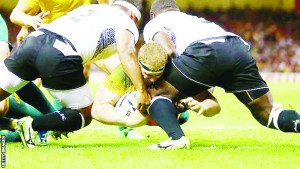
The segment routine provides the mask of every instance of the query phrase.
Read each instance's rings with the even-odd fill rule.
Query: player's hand
[[[34,28],[35,30],[42,24],[43,20],[43,18],[47,16],[47,14],[48,16],[50,12],[48,11],[46,12],[42,12],[38,14],[35,16],[27,16],[27,17],[24,22],[24,24],[26,27],[30,27],[30,26]]]
[[[203,104],[203,103],[196,100],[191,97],[187,97],[189,98],[184,99],[183,98],[180,102],[184,103],[187,107],[189,109],[193,111],[197,112],[197,116],[199,116],[203,114],[203,113],[207,111],[207,106]]]
[[[185,104],[184,102],[178,101],[179,102],[175,102],[174,104],[178,110],[179,112],[183,112],[187,110],[188,109],[189,109]]]
[[[150,104],[151,98],[147,91],[141,91],[137,90],[136,98],[137,102],[137,105],[136,106],[139,111],[143,114],[147,113],[146,112],[146,110]]]
[[[17,46],[19,46],[24,39],[28,36],[29,32],[28,33],[28,28],[23,26],[19,33],[18,34],[16,38],[17,42]]]

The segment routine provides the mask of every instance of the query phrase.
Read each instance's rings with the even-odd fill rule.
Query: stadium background
[[[281,74],[268,74],[267,77],[276,76],[275,79],[289,79],[293,81],[300,81],[299,75],[300,69],[300,33],[299,29],[300,25],[300,0],[196,0],[176,0],[182,10],[188,13],[203,17],[220,25],[227,30],[235,33],[243,37],[248,42],[251,44],[251,51],[258,64],[258,66],[261,72],[299,72],[295,74],[284,74],[283,78]],[[13,43],[20,28],[9,21],[9,15],[16,4],[18,0],[0,0],[0,12],[7,22],[9,30],[9,40]],[[140,25],[141,31],[145,24],[149,19],[149,13],[150,3],[154,0],[143,0],[143,19]],[[96,0],[92,0],[92,3],[96,3]]]
[[[6,168],[21,169],[28,168],[33,169],[38,168],[51,169],[55,168],[72,169],[97,169],[101,168],[110,169],[146,169],[150,168],[163,169],[209,169],[213,168],[224,169],[264,169],[268,168],[277,169],[292,169],[299,165],[300,155],[299,134],[283,133],[263,127],[254,120],[249,111],[230,94],[226,93],[218,87],[214,93],[218,99],[222,108],[222,112],[214,118],[195,117],[193,113],[188,123],[182,127],[191,141],[192,149],[187,151],[148,151],[145,147],[149,145],[166,139],[165,133],[159,128],[145,126],[136,129],[142,134],[151,137],[143,141],[115,139],[115,126],[111,126],[95,123],[77,132],[70,134],[68,139],[56,140],[50,140],[50,146],[40,147],[29,151],[18,143],[7,143],[6,154]],[[299,32],[300,0],[177,0],[182,10],[204,17],[219,24],[228,30],[239,34],[252,45],[252,52],[258,63],[264,77],[273,81],[281,81],[285,83],[269,83],[275,99],[282,102],[286,106],[292,107],[299,111],[299,94],[300,72],[299,68],[300,62],[300,45]],[[6,19],[10,33],[10,39],[13,43],[19,28],[8,21],[9,15],[17,0],[0,0],[0,12]],[[143,12],[145,17],[141,24],[141,29],[149,18],[149,1],[144,1],[144,8]],[[93,94],[97,89],[98,83],[92,83]],[[286,83],[286,81],[292,82],[298,81],[298,83]]]

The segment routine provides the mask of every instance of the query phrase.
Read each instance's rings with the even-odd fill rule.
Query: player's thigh
[[[53,97],[55,99],[64,107],[73,109],[77,110],[81,109],[85,111],[86,111],[85,108],[90,108],[91,110],[91,106],[93,102],[93,99],[91,91],[87,82],[85,84],[77,88],[66,90],[58,90],[46,88]],[[87,113],[90,113],[90,109],[89,112]]]

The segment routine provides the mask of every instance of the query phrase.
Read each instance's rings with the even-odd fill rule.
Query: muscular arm
[[[114,106],[117,102],[120,97],[118,94],[113,92],[108,89],[103,85],[101,85],[97,93],[96,94],[95,100],[93,104],[92,111],[92,117],[96,120],[105,124],[118,125],[124,125],[122,121],[122,118],[118,117],[119,114],[117,112]]]
[[[132,114],[129,117],[118,112],[116,108],[115,109],[115,105],[120,98],[120,96],[116,93],[110,90],[103,85],[101,85],[96,95],[95,101],[94,101],[92,109],[92,118],[102,123],[110,125],[116,125],[134,127],[140,126],[145,124],[145,118],[142,114],[138,113]]]
[[[203,115],[207,117],[209,117],[213,116],[217,114],[221,111],[221,108],[217,100],[208,90],[204,91],[192,98],[187,98],[182,100],[187,106],[189,109],[194,111],[197,112],[197,115]]]
[[[21,0],[19,0],[16,6],[13,10],[10,16],[10,19],[12,23],[22,26],[22,28],[20,31],[17,36],[17,45],[19,46],[22,41],[27,37],[29,32],[28,29],[31,25],[34,29],[36,29],[40,26],[42,22],[44,17],[48,15],[50,13],[49,11],[44,13],[44,12],[37,14],[39,12],[40,8],[36,3],[36,5],[31,7],[31,6],[28,5]]]
[[[149,105],[150,103],[150,97],[147,92],[145,83],[143,79],[141,71],[137,61],[136,48],[135,49],[134,37],[130,31],[126,30],[122,30],[118,33],[117,40],[117,47],[120,60],[121,63],[125,72],[131,80],[134,85],[136,90],[137,90],[137,109],[141,111],[139,112],[144,112]]]
[[[158,32],[154,35],[153,40],[161,44],[166,50],[168,54],[171,58],[177,55],[177,53],[175,47],[170,38],[168,34],[164,32]]]
[[[31,26],[35,29],[41,25],[43,18],[49,14],[49,12],[42,12],[38,14],[40,8],[38,5],[32,6],[34,7],[29,6],[21,0],[19,0],[15,8],[13,10],[10,16],[10,19],[12,23],[22,26],[30,27]]]

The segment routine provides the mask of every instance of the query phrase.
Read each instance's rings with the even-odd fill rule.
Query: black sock
[[[55,110],[45,96],[41,91],[33,82],[29,82],[28,84],[23,87],[23,88],[16,92],[21,99],[25,102],[29,104],[44,114],[50,113],[55,111]]]
[[[18,119],[27,116],[35,117],[43,115],[43,114],[36,109],[30,105],[24,102],[17,97],[16,97],[13,95],[12,94],[9,98],[9,108],[7,112],[6,116],[11,118]]]
[[[150,105],[149,112],[151,116],[157,123],[168,135],[170,137],[174,140],[177,140],[181,138],[184,134],[178,122],[177,117],[177,112],[175,107],[173,104],[173,103],[166,99],[161,97],[157,99]]]
[[[300,132],[300,117],[298,113],[296,111],[292,110],[285,110],[281,111],[278,117],[278,119],[277,123],[280,130],[284,132]]]
[[[84,122],[83,119],[82,115],[77,111],[69,108],[63,108],[63,109],[38,117],[34,118],[32,125],[33,130],[38,131],[46,131],[50,130],[55,131],[74,131],[79,129],[82,128]]]

